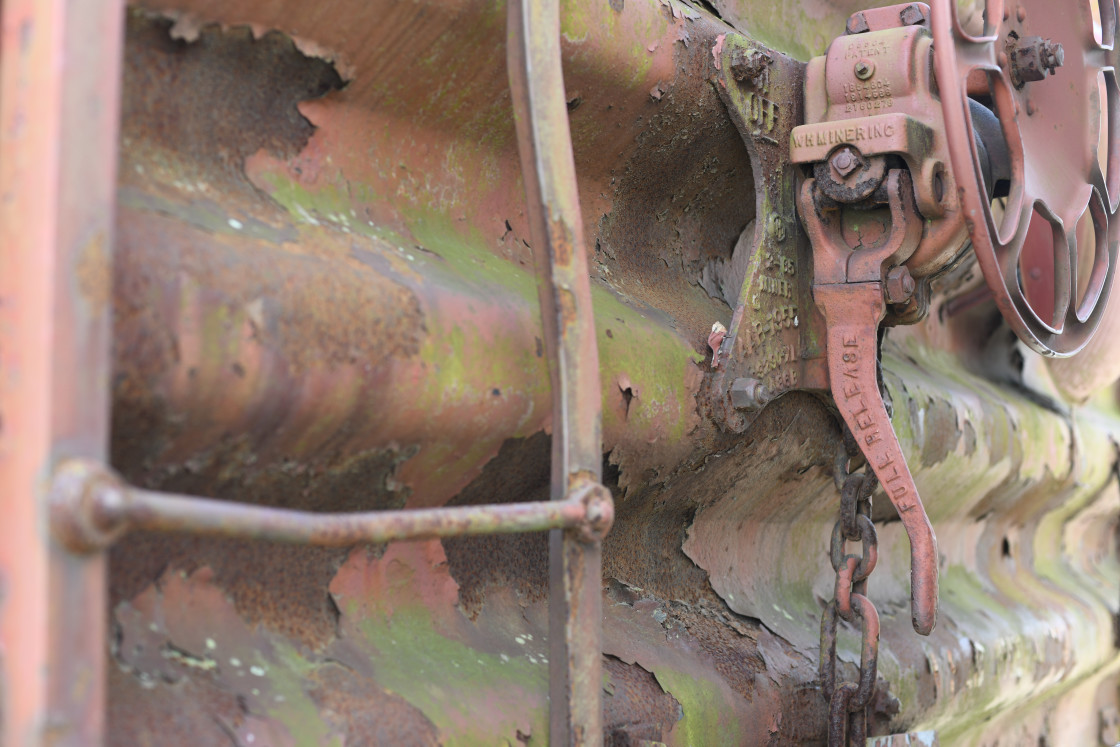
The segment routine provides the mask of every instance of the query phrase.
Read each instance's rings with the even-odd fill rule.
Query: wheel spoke
[[[998,66],[998,62],[994,44],[989,41],[982,41],[974,42],[963,40],[956,46],[956,54],[958,62],[958,68],[962,70],[969,70],[975,68],[993,68]]]
[[[1092,40],[1096,49],[1109,50],[1114,49],[1117,29],[1120,21],[1120,7],[1118,7],[1117,0],[1098,0],[1097,5],[1100,15],[1100,41]]]
[[[1107,70],[1103,73],[1104,89],[1100,103],[1102,114],[1102,127],[1104,131],[1104,143],[1097,143],[1105,149],[1102,183],[1104,187],[1102,191],[1110,214],[1115,213],[1120,203],[1120,152],[1117,147],[1120,143],[1120,88],[1117,84],[1116,71]],[[1099,152],[1097,166],[1101,170]]]
[[[1076,272],[1073,261],[1076,250],[1076,222],[1072,228],[1064,223],[1055,222],[1053,253],[1054,270],[1053,281],[1053,308],[1050,325],[1055,332],[1062,333],[1066,319],[1071,307],[1076,283]]]
[[[1033,199],[1024,194],[1017,216],[1014,233],[1005,241],[998,240],[999,233],[994,225],[994,221],[990,208],[986,209],[993,246],[1001,272],[1009,288],[1019,286],[1018,275],[1019,264],[1026,235],[1029,228],[1033,211]],[[1009,212],[1012,207],[1009,202],[1007,211],[1001,223],[1006,224],[1010,217]]]
[[[1081,261],[1073,263],[1074,273],[1072,283],[1075,307],[1070,311],[1078,323],[1086,323],[1091,319],[1098,306],[1103,304],[1107,299],[1104,292],[1110,267],[1108,240],[1110,218],[1105,207],[1104,200],[1099,188],[1095,188],[1086,207],[1086,212],[1091,220],[1093,235],[1093,260],[1086,283],[1085,290],[1077,297],[1081,280],[1079,276]],[[1085,247],[1078,246],[1077,258],[1080,259]]]
[[[952,28],[958,42],[958,47],[962,43],[968,42],[973,43],[987,43],[995,39],[998,28],[991,23],[990,19],[1003,17],[1005,0],[986,0],[983,16],[983,29],[979,35],[975,35],[966,30],[966,25],[961,21],[959,8],[955,2],[950,3],[952,22]]]

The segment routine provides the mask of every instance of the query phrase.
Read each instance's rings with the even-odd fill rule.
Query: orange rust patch
[[[564,289],[558,289],[556,293],[556,298],[559,315],[560,327],[561,335],[566,336],[574,331],[578,316],[574,294],[570,290]]]
[[[552,220],[550,228],[550,233],[552,237],[551,247],[554,260],[557,265],[563,267],[569,266],[572,261],[572,249],[571,230],[562,220]]]
[[[112,283],[111,260],[107,247],[105,234],[102,230],[96,234],[85,245],[79,253],[75,274],[81,294],[91,308],[95,315],[99,315],[108,305],[112,296]]]

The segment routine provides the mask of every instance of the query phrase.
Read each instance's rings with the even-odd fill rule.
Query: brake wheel
[[[1120,90],[1117,86],[1117,0],[1021,0],[1016,4],[987,0],[983,16],[960,13],[955,0],[932,0],[931,22],[934,39],[934,60],[951,160],[968,229],[981,270],[1006,321],[1029,347],[1045,355],[1064,357],[1078,352],[1089,340],[1101,320],[1115,271],[1120,223],[1116,216],[1120,193]],[[994,111],[1006,143],[1009,179],[1002,187],[1007,197],[990,200],[993,184],[985,184],[987,154],[980,153],[972,111],[978,102]]]

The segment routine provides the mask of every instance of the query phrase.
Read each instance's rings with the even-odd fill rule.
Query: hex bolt
[[[1040,81],[1064,64],[1064,50],[1061,44],[1036,36],[1022,38],[1011,52],[1010,59],[1012,70],[1012,75],[1018,85],[1031,81]]]
[[[886,280],[885,289],[888,302],[895,304],[904,303],[912,297],[915,289],[915,282],[906,266],[896,266],[889,271]]]
[[[865,33],[869,32],[870,28],[865,16],[863,12],[857,12],[848,19],[846,26],[846,34],[851,35]]]
[[[915,3],[911,3],[903,8],[900,12],[900,20],[903,26],[922,25],[926,19],[919,6]]]
[[[867,80],[873,76],[875,69],[874,63],[868,60],[861,59],[854,65],[854,75],[860,80]]]
[[[859,165],[859,159],[849,146],[844,146],[837,150],[830,160],[830,164],[843,179],[851,174]]]
[[[755,378],[736,378],[732,384],[730,392],[732,404],[736,409],[756,410],[765,406],[771,399],[771,394],[766,386]]]

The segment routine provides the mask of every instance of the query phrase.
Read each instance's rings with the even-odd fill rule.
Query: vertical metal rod
[[[539,293],[553,391],[552,470],[552,500],[561,500],[580,483],[599,482],[601,475],[601,407],[598,358],[587,264],[562,74],[558,0],[508,0],[508,64],[534,253],[539,277]],[[602,743],[601,684],[601,543],[584,541],[575,531],[553,531],[550,536],[550,743],[556,746]]]
[[[103,740],[106,663],[106,555],[71,555],[50,538],[45,491],[54,461],[71,455],[106,460],[109,429],[111,255],[115,203],[120,80],[124,16],[122,0],[3,0],[0,48],[0,516],[0,645],[2,649],[2,743],[13,744],[97,745]]]

